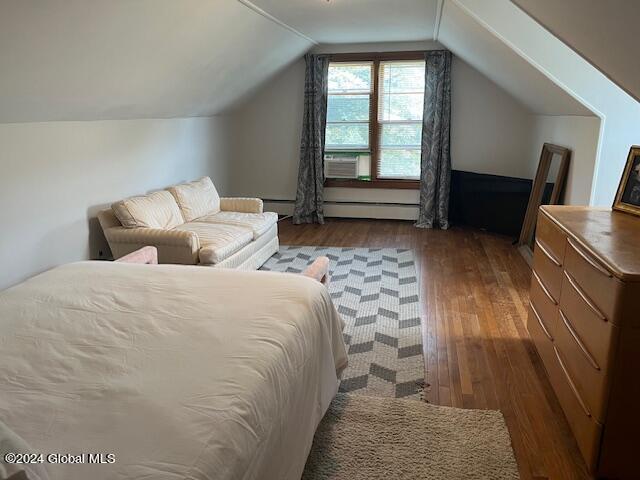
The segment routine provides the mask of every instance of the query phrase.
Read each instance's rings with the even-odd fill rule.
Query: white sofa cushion
[[[115,215],[125,228],[155,228],[168,230],[180,225],[184,222],[180,209],[173,196],[168,191],[158,191],[142,196],[136,196],[115,203],[111,206]]]
[[[206,216],[198,219],[197,221],[215,224],[222,224],[239,226],[251,229],[253,233],[253,238],[256,239],[261,236],[277,223],[278,217],[275,212],[251,213],[247,213],[226,211],[222,211],[215,214]]]
[[[214,265],[212,267],[241,269],[242,270],[254,270],[259,268],[274,254],[278,252],[279,244],[277,233],[277,225],[275,225],[258,239],[253,241],[234,254],[226,258],[225,260]]]
[[[198,236],[201,246],[199,256],[201,264],[215,264],[221,262],[247,245],[253,240],[253,233],[251,229],[245,227],[222,224],[216,224],[200,222],[191,222],[178,226],[175,230],[194,232]]]
[[[185,222],[190,222],[205,215],[216,213],[220,211],[220,198],[216,189],[212,181],[208,176],[192,182],[169,187],[168,190],[173,196],[178,204],[184,218]]]

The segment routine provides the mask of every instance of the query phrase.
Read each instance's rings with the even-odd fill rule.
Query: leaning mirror
[[[518,242],[518,248],[529,264],[532,260],[535,238],[535,234],[539,205],[553,205],[562,203],[562,195],[568,170],[571,150],[552,144],[544,143],[535,178],[533,183],[521,232]]]

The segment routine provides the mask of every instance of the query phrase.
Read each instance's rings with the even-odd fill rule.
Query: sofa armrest
[[[158,249],[158,263],[197,264],[200,247],[199,239],[194,232],[148,228],[135,228],[113,227],[105,230],[105,236],[111,248],[114,258],[119,258],[146,246],[153,246]]]
[[[220,208],[222,211],[226,211],[248,213],[263,213],[263,200],[256,198],[230,197],[223,198],[220,199]]]

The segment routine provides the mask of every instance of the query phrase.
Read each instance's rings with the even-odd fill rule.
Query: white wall
[[[228,133],[223,117],[186,119],[0,124],[0,204],[4,205],[0,212],[0,290],[27,277],[62,263],[97,257],[97,252],[106,248],[95,214],[100,208],[126,196],[142,193],[203,175],[211,175],[224,194],[228,175],[223,159],[226,153]]]
[[[295,200],[303,108],[304,60],[300,59],[278,75],[230,113],[233,141],[230,188],[233,195],[257,195],[266,199]],[[529,152],[533,119],[529,110],[477,71],[461,60],[454,59],[452,70],[452,161],[454,169],[508,176],[525,177],[530,174]],[[330,202],[396,203],[414,205],[418,204],[418,192],[411,190],[393,190],[326,188],[325,193],[327,215],[415,218],[418,208],[395,208],[361,205],[339,209]],[[324,45],[316,48],[317,52],[350,52],[443,48],[433,41],[407,44]],[[268,206],[282,213],[290,213],[291,205],[274,204]]]
[[[535,175],[535,171],[539,161],[542,145],[546,142],[569,148],[572,152],[565,191],[564,203],[575,205],[588,205],[590,199],[594,168],[597,154],[600,125],[600,119],[596,117],[568,116],[541,116],[534,116],[533,129],[533,141],[534,149],[531,156],[531,176]]]
[[[611,207],[630,146],[640,143],[640,104],[584,59],[508,0],[446,0],[461,7],[494,35],[579,101],[601,117],[602,121],[595,170],[595,177],[592,183],[590,199],[590,205]]]
[[[452,71],[452,111],[451,140],[452,168],[458,170],[522,178],[532,178],[529,162],[526,153],[531,148],[533,119],[530,111],[486,77],[460,59],[455,59]]]
[[[304,79],[304,60],[299,60],[279,74],[249,98],[238,108],[228,113],[232,127],[232,159],[230,163],[231,173],[229,187],[234,195],[256,195],[269,199],[290,199],[295,197],[297,173],[297,163],[302,122]]]

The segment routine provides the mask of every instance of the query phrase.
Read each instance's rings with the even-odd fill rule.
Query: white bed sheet
[[[82,262],[58,267],[0,294],[0,419],[39,452],[67,454],[98,453],[115,454],[115,464],[46,465],[51,479],[134,479],[299,480],[317,426],[338,388],[338,374],[347,364],[341,321],[324,286],[300,275],[164,265],[159,266]]]

